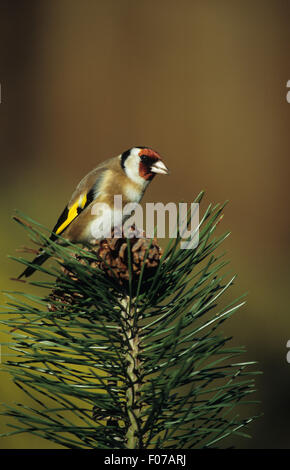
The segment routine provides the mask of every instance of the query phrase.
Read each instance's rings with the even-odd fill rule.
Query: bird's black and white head
[[[146,185],[153,179],[156,174],[168,174],[169,172],[158,153],[152,149],[147,147],[134,147],[122,153],[120,157],[122,167],[128,177],[133,181],[138,184]]]

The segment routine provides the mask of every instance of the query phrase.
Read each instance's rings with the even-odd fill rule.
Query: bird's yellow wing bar
[[[83,193],[70,207],[66,207],[65,209],[59,218],[53,230],[54,233],[58,235],[62,233],[65,229],[79,214],[84,208],[86,204],[87,200],[87,193]]]

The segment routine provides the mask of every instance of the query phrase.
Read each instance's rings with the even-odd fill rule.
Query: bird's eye
[[[151,158],[149,156],[145,155],[141,155],[140,159],[141,159],[142,162],[146,164],[151,163]]]

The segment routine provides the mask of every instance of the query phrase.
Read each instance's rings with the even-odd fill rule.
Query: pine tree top
[[[36,243],[46,245],[44,249],[57,260],[58,267],[37,266],[38,270],[47,274],[45,281],[30,281],[36,288],[45,287],[48,291],[47,297],[24,293],[10,293],[9,318],[1,322],[11,333],[10,349],[14,352],[14,359],[6,361],[5,370],[9,372],[14,382],[35,404],[30,406],[7,404],[3,412],[12,430],[5,435],[13,435],[25,432],[37,435],[68,448],[203,448],[216,447],[227,437],[233,434],[244,434],[243,430],[254,418],[239,418],[234,412],[237,405],[255,403],[250,397],[254,390],[254,376],[259,372],[247,370],[255,363],[239,361],[245,349],[228,346],[229,340],[220,333],[220,325],[238,310],[244,303],[243,296],[224,306],[219,306],[220,297],[233,285],[234,277],[228,279],[224,269],[227,263],[216,250],[229,234],[215,236],[216,227],[222,216],[224,205],[209,205],[200,222],[199,245],[193,250],[179,249],[180,235],[161,250],[156,240],[143,240],[136,249],[136,241],[122,240],[118,248],[109,241],[95,249],[84,249],[72,245],[64,247],[50,240],[47,231],[27,217],[18,220]],[[16,258],[23,264],[31,265],[25,258]],[[204,194],[200,194],[194,202],[200,202]]]

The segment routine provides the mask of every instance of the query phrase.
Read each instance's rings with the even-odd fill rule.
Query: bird
[[[110,223],[112,229],[114,221],[118,220],[118,214],[114,213],[114,195],[122,195],[122,206],[128,203],[139,203],[146,189],[156,174],[168,174],[169,171],[158,152],[149,147],[135,146],[123,152],[119,155],[104,161],[91,171],[79,182],[68,203],[59,217],[50,235],[50,240],[63,244],[67,242],[85,245],[94,245],[98,237],[98,223]],[[32,262],[35,265],[42,265],[49,257],[42,247]],[[29,265],[19,276],[17,280],[31,276],[37,268]],[[109,209],[110,215],[104,211],[94,211],[95,203],[105,203]],[[119,223],[124,222],[124,215],[120,211],[122,219]]]

